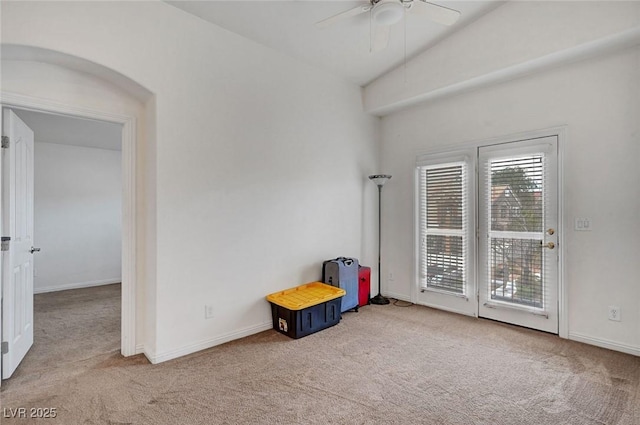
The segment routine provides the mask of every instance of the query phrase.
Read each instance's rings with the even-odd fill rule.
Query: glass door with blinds
[[[554,333],[558,333],[558,248],[557,137],[553,136],[531,140],[478,148],[478,316],[515,324]]]

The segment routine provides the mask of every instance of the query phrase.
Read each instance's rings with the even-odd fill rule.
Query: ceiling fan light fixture
[[[382,0],[373,7],[373,19],[376,24],[387,26],[392,25],[400,21],[404,15],[404,7],[401,1],[394,0],[388,1]]]

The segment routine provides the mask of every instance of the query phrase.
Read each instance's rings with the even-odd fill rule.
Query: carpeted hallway
[[[119,354],[119,284],[36,296],[36,342],[13,378],[1,384],[3,416],[8,416],[8,408],[26,407],[57,408],[56,419],[12,419],[3,417],[2,424],[48,423],[53,424],[348,424],[580,424],[619,424],[636,425],[640,423],[640,358],[569,341],[535,331],[457,315],[418,306],[368,306],[355,313],[346,313],[339,325],[296,341],[271,330],[159,365],[150,365],[142,355],[124,359]]]

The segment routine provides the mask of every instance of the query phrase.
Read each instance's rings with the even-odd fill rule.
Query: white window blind
[[[468,242],[468,194],[467,182],[468,164],[463,161],[418,166],[419,178],[419,216],[420,238],[419,269],[421,289],[433,290],[462,295],[467,294]]]
[[[544,242],[545,173],[544,153],[536,153],[523,156],[489,158],[483,165],[484,180],[488,186],[487,191],[488,198],[487,206],[489,249],[487,274],[490,301],[505,302],[525,307],[543,310],[547,304],[545,286],[545,261],[542,246]]]

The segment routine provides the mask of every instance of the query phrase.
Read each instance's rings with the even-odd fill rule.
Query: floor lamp
[[[371,304],[382,305],[389,304],[389,300],[381,295],[381,200],[382,188],[387,181],[393,176],[390,175],[372,175],[368,177],[378,186],[379,197],[378,198],[378,269],[378,293],[375,297],[371,298]]]

